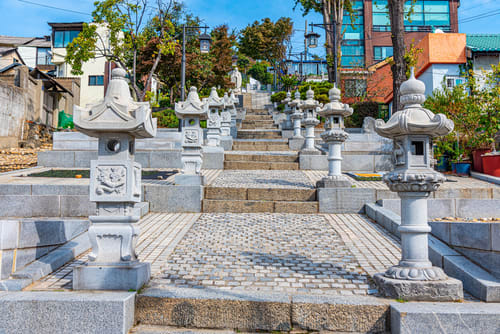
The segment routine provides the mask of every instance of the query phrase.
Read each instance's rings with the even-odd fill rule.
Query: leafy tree
[[[241,34],[239,41],[239,52],[245,55],[256,60],[264,60],[272,64],[281,63],[286,55],[286,47],[285,42],[289,41],[293,31],[293,24],[290,18],[282,17],[274,23],[271,19],[267,18],[261,20],[261,22],[256,21],[251,25],[249,25],[239,33]]]
[[[280,78],[280,81],[283,86],[283,88],[285,91],[289,91],[293,89],[298,83],[298,78],[294,75],[288,75]]]
[[[399,109],[400,85],[407,79],[406,75],[407,71],[407,64],[405,60],[406,49],[404,39],[404,18],[405,14],[404,10],[405,4],[405,0],[388,0],[388,5],[391,28],[391,37],[393,48],[393,61],[391,64],[391,68],[393,76],[393,109],[396,113]],[[412,0],[412,7],[415,2],[416,1]]]
[[[95,8],[93,12],[94,22],[90,24],[84,23],[82,32],[67,47],[66,62],[71,65],[73,74],[78,75],[83,74],[82,65],[90,60],[95,58],[104,57],[109,61],[117,63],[128,72],[133,90],[138,100],[143,101],[152,78],[157,71],[162,56],[173,53],[176,43],[173,37],[174,30],[171,20],[173,14],[179,11],[181,7],[176,0],[103,0],[95,2]],[[139,51],[152,39],[156,40],[155,48],[151,55],[153,61],[145,78],[137,76],[137,63]],[[104,27],[108,36],[104,36],[100,27]]]
[[[232,69],[232,60],[233,50],[232,48],[235,44],[236,40],[236,36],[228,31],[229,29],[227,25],[223,25],[215,28],[212,32],[212,45],[210,55],[213,66],[212,73],[209,83],[212,86],[231,87],[232,85],[228,74]]]
[[[238,57],[237,63],[237,67],[246,74],[249,68],[250,68],[251,62],[249,58],[244,55],[240,53]]]
[[[340,63],[341,47],[343,36],[342,28],[344,12],[350,13],[352,19],[354,16],[354,12],[352,7],[354,0],[294,0],[295,4],[294,10],[299,4],[302,7],[304,16],[313,11],[322,14],[325,26],[330,32],[334,27],[336,38],[336,45],[334,49],[333,34],[328,32],[326,35],[326,44],[325,44],[327,59],[327,66],[329,81],[333,83],[334,73],[334,57],[337,57],[337,67]],[[335,49],[337,50],[337,54],[335,54]],[[340,82],[339,78],[336,80]]]
[[[253,65],[247,73],[262,84],[271,84],[273,80],[273,76],[271,73],[267,72],[267,68],[269,64],[265,62],[258,62]]]

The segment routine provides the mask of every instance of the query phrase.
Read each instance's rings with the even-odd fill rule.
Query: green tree
[[[273,81],[273,76],[271,73],[267,72],[267,68],[269,64],[265,62],[258,62],[253,65],[247,73],[262,84],[271,84]]]
[[[211,34],[212,38],[212,43],[210,55],[213,64],[211,77],[208,83],[212,86],[220,86],[225,88],[233,86],[228,75],[232,68],[232,63],[233,47],[236,41],[236,37],[233,33],[229,33],[229,28],[225,24],[214,29]]]
[[[78,75],[83,74],[82,65],[94,58],[104,57],[109,61],[117,63],[128,72],[133,90],[137,99],[143,101],[146,95],[147,89],[153,76],[157,72],[162,56],[173,53],[176,43],[173,37],[175,31],[171,19],[181,10],[181,5],[175,0],[104,0],[95,2],[95,9],[92,14],[94,18],[94,22],[90,24],[84,23],[82,32],[67,47],[66,62],[71,65],[73,74]],[[154,59],[145,77],[138,75],[137,69],[139,52],[151,40],[155,40],[154,50],[150,56]]]

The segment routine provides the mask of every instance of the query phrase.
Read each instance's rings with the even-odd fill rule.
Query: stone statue
[[[237,93],[239,93],[241,92],[242,80],[242,76],[237,67],[235,67],[233,71],[230,72],[230,76],[231,82],[235,84],[235,89],[233,90]]]

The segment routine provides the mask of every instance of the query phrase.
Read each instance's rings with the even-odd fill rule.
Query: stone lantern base
[[[317,188],[351,188],[352,184],[350,180],[346,177],[343,175],[339,175],[341,176],[327,176],[318,181],[316,185]]]
[[[131,263],[117,266],[113,265],[89,265],[76,267],[73,272],[73,290],[80,290],[138,290],[149,281],[151,274],[150,264],[136,261]]]
[[[374,278],[381,294],[388,298],[400,299],[408,301],[427,301],[432,302],[461,301],[463,300],[463,287],[461,281],[449,277],[443,280],[428,281],[408,280],[395,279],[384,276],[384,274],[375,274]]]

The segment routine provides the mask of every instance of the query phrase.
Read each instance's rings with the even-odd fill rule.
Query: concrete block
[[[292,320],[294,326],[304,330],[323,331],[373,333],[385,332],[389,330],[389,315],[390,309],[389,304],[386,300],[369,297],[350,296],[348,297],[328,297],[323,295],[319,296],[298,295],[292,297]]]
[[[482,218],[491,217],[500,218],[500,199],[483,200],[475,199],[461,199],[456,199],[457,203],[457,216],[465,218]]]
[[[122,290],[127,291],[134,290],[138,290],[144,286],[149,280],[151,276],[151,268],[150,263],[137,262],[130,265],[126,265],[108,266],[104,265],[94,266],[86,265],[75,267],[73,270],[73,290]]]
[[[450,217],[450,216],[454,217],[456,216],[455,201],[454,199],[429,199],[428,202],[428,219],[433,219],[437,218]]]
[[[351,188],[319,188],[317,194],[319,205],[319,211],[322,213],[359,213],[363,211],[363,208],[366,203],[371,203],[375,202],[375,189]]]
[[[435,221],[432,221],[428,222],[432,230],[431,229],[431,234],[441,240],[449,244],[450,244],[450,223]]]
[[[149,185],[144,187],[144,200],[150,203],[150,212],[201,212],[201,202],[203,198],[203,187],[197,186],[167,186]]]
[[[500,278],[500,252],[487,251],[478,249],[467,248],[459,247],[454,247],[456,250],[478,265],[485,269],[497,278]]]
[[[290,149],[295,151],[299,151],[303,148],[305,141],[305,139],[303,138],[289,138],[288,143]]]
[[[478,266],[462,256],[443,256],[443,268],[447,275],[458,279],[462,281],[465,290],[467,291],[477,298],[487,302],[500,302],[500,280],[499,280]]]
[[[376,189],[376,199],[377,201],[383,199],[399,199],[399,198],[398,194],[387,189],[387,190]]]
[[[56,245],[60,245],[65,243],[88,230],[90,224],[88,220],[23,220],[20,224],[20,229],[18,241],[18,248],[25,248],[47,246]]]
[[[491,250],[490,224],[474,223],[465,223],[455,222],[450,225],[450,242],[452,246],[466,247],[475,248],[480,248],[486,250]]]
[[[136,150],[135,157],[135,161],[139,163],[140,164],[142,168],[151,168],[151,159],[150,161],[151,156],[151,152],[149,151],[143,151],[137,152]]]
[[[89,196],[89,186],[85,179],[81,185],[69,184],[32,184],[32,195],[36,196],[41,195],[80,195]]]
[[[487,188],[469,188],[449,189],[445,189],[441,188],[437,191],[433,193],[433,198],[453,198],[460,199],[458,198],[465,199],[491,199],[491,189]]]
[[[79,168],[90,168],[90,164],[91,160],[96,160],[98,159],[98,155],[97,150],[93,151],[74,151],[75,157],[74,167]]]
[[[428,245],[429,259],[433,265],[443,268],[443,260],[444,256],[460,256],[460,254],[453,250],[444,243],[432,236],[429,236],[428,241]]]
[[[375,155],[365,155],[367,154],[359,155],[343,154],[342,157],[341,169],[345,172],[348,171],[371,172],[375,172],[375,166],[374,159]]]
[[[60,200],[61,196],[53,195],[42,195],[38,196],[30,196],[30,202],[28,202],[31,207],[31,211],[32,217],[59,217],[61,213]],[[25,205],[29,205],[26,202]]]
[[[392,155],[386,154],[381,154],[379,155],[374,155],[374,167],[375,171],[391,171],[394,167],[392,159]]]
[[[0,194],[17,195],[31,195],[32,188],[32,184],[0,184]]]
[[[87,217],[91,215],[94,215],[97,209],[96,203],[89,201],[88,195],[83,196],[71,195],[69,196],[61,196],[61,217]]]
[[[150,168],[182,168],[181,155],[181,150],[173,150],[169,151],[155,151],[151,152],[150,161]]]
[[[382,295],[390,298],[407,300],[410,301],[463,301],[463,293],[462,282],[456,279],[450,278],[445,280],[433,281],[418,281],[394,279],[386,277],[382,274],[374,274],[374,279]]]
[[[500,304],[466,303],[427,303],[391,303],[391,332],[394,334],[415,334],[446,333],[463,334],[468,333],[497,334],[500,327]]]
[[[0,195],[0,217],[32,217],[31,196],[29,195]]]
[[[221,148],[215,148],[221,150],[210,150],[210,148],[203,147],[203,159],[202,168],[205,169],[224,169],[224,150]]]
[[[10,334],[29,333],[34,334],[57,333],[92,333],[123,334],[128,333],[134,322],[134,303],[135,293],[127,292],[86,293],[76,292],[7,292],[0,295],[0,333]]]
[[[491,236],[492,250],[495,251],[500,251],[500,224],[491,224]]]
[[[299,157],[299,165],[301,170],[328,170],[328,163],[326,155],[306,155],[300,154]]]
[[[8,279],[13,270],[15,263],[15,250],[0,250],[0,256],[1,254],[0,263],[0,279],[3,280]]]
[[[4,250],[13,249],[17,248],[19,229],[19,220],[0,220],[0,250]]]
[[[365,212],[366,215],[370,218],[374,220],[376,220],[377,204],[375,203],[367,203],[364,208]]]
[[[220,138],[221,147],[223,147],[224,151],[228,151],[232,150],[233,142],[233,138],[229,136],[224,136]]]
[[[137,296],[136,303],[136,321],[142,324],[196,328],[226,329],[230,328],[242,331],[288,331],[292,329],[290,300],[288,296],[280,294],[252,292],[230,292],[219,290],[166,287],[161,289],[148,289],[143,293]]]
[[[44,151],[38,152],[37,159],[37,165],[39,166],[50,167],[71,168],[75,167],[75,155],[74,151]]]
[[[180,174],[176,174],[175,177],[175,185],[186,186],[202,186],[206,184],[206,177],[202,175],[192,175]]]

